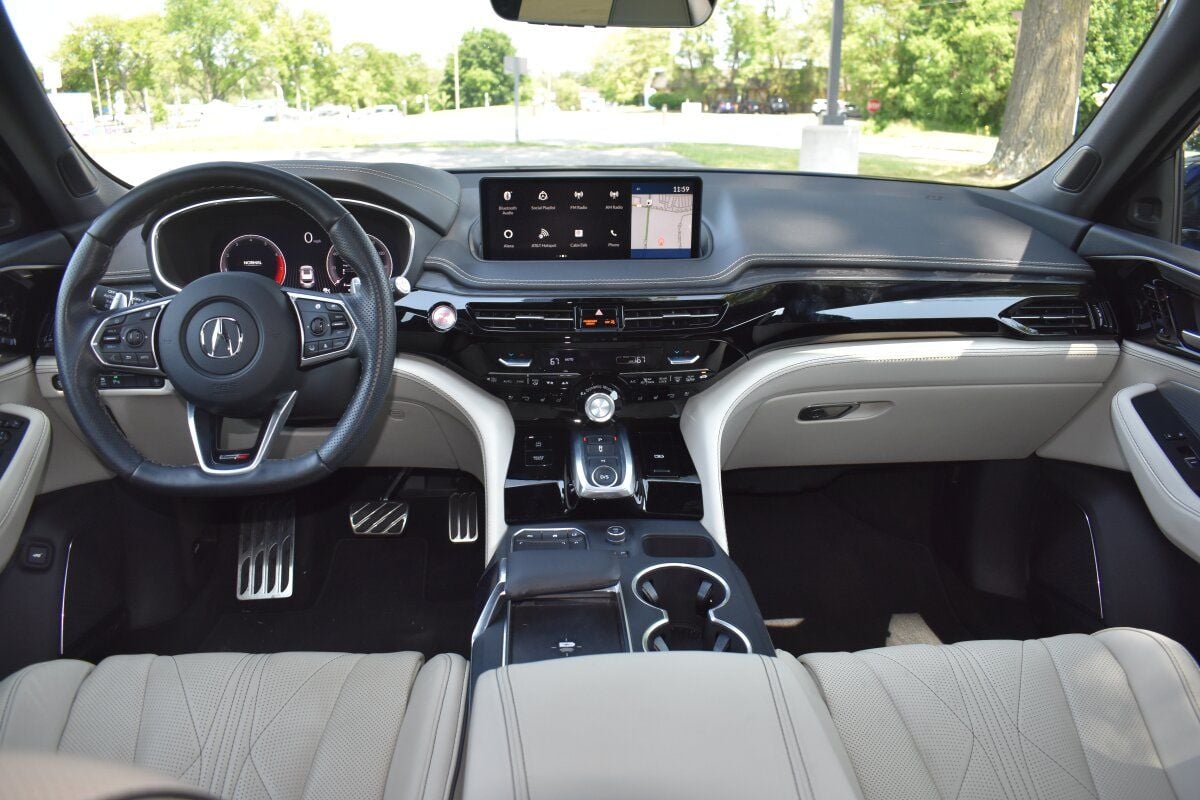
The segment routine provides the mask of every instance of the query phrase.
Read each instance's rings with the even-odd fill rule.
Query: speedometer
[[[354,269],[331,247],[327,255],[326,266],[329,279],[332,284],[339,287],[348,287],[355,274]],[[391,253],[385,244],[375,235],[368,234],[369,239],[374,246],[384,268],[385,273],[391,276],[393,269],[393,263]]]
[[[221,253],[219,267],[222,272],[251,272],[271,279],[283,286],[287,272],[286,263],[283,253],[275,243],[265,237],[255,234],[247,234],[238,237],[229,242]]]

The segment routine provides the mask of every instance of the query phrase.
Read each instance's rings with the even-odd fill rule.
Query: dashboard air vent
[[[717,325],[726,310],[726,304],[722,302],[705,302],[699,303],[664,305],[624,306],[624,329],[629,330],[659,330],[683,328],[705,328]]]
[[[574,329],[575,320],[574,311],[568,307],[547,308],[517,307],[493,307],[471,304],[469,308],[475,320],[481,329],[493,331],[570,331]]]
[[[1105,303],[1089,302],[1073,296],[1029,298],[1002,312],[1000,320],[1021,334],[1043,336],[1079,336],[1110,332],[1114,330],[1110,311]]]

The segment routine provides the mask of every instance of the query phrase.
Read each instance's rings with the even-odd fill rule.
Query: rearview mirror
[[[705,23],[712,14],[716,0],[491,0],[493,8],[498,15],[506,20],[545,24],[605,27],[694,27]]]

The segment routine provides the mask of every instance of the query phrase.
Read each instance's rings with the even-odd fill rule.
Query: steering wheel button
[[[145,333],[139,328],[132,328],[126,332],[124,338],[126,343],[131,347],[136,348],[140,347],[145,343],[146,339]]]
[[[340,338],[332,340],[332,350],[339,350],[345,348],[349,343],[349,338]]]
[[[318,353],[318,342],[306,342],[304,345],[303,352],[305,356],[312,356]]]
[[[314,318],[313,318],[309,324],[309,328],[312,333],[317,336],[322,336],[328,331],[328,324],[325,318],[319,316]]]

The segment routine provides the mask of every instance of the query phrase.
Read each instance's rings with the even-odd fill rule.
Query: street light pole
[[[459,50],[457,46],[454,52],[454,80],[455,110],[460,110],[460,73]]]
[[[843,30],[844,0],[833,0],[830,55],[826,112],[822,121],[824,125],[842,125],[844,121],[838,102],[838,94],[840,78],[841,49]]]
[[[98,69],[96,60],[92,58],[92,67],[95,91],[96,95],[97,115],[99,117],[103,115],[103,97],[101,93],[98,78]]]

